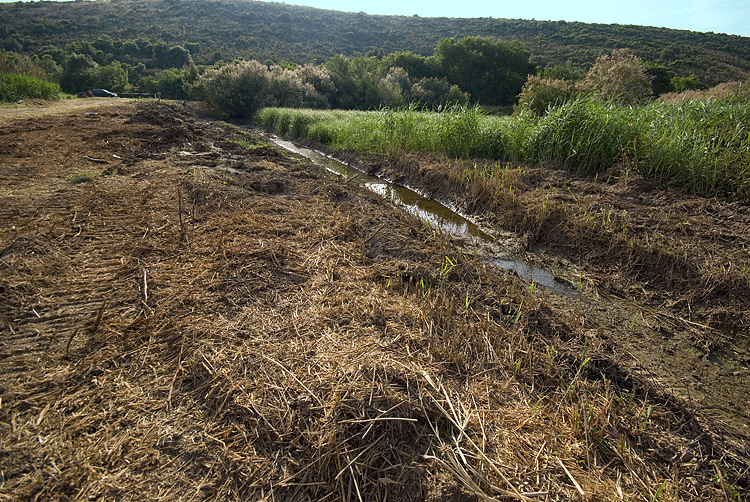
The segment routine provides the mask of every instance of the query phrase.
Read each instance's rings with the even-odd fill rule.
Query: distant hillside
[[[168,47],[179,45],[188,49],[197,63],[210,64],[218,59],[253,58],[263,61],[306,63],[320,63],[337,54],[349,55],[381,48],[385,52],[410,51],[423,55],[430,55],[437,42],[445,37],[477,35],[524,42],[538,66],[569,63],[585,69],[602,53],[628,46],[641,58],[664,66],[679,76],[698,75],[703,85],[750,77],[750,38],[738,36],[635,26],[479,18],[471,19],[376,16],[246,0],[97,0],[91,1],[0,3],[0,48],[17,52],[36,53],[49,46],[70,51],[75,42],[92,42],[101,39],[120,49],[129,42],[137,42],[139,47],[161,41]]]

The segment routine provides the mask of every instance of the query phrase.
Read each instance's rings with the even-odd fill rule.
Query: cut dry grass
[[[3,327],[0,433],[1,496],[10,500],[498,500],[621,500],[718,500],[747,489],[745,458],[696,421],[686,408],[620,366],[598,336],[553,311],[513,280],[356,189],[330,180],[310,166],[269,149],[224,148],[229,130],[200,125],[154,104],[129,119],[107,116],[123,141],[134,141],[122,163],[94,183],[70,184],[65,178],[77,170],[60,168],[46,181],[38,178],[47,168],[42,156],[27,158],[0,206],[0,223],[15,228],[0,239]],[[158,121],[159,134],[143,134],[144,123]],[[59,155],[80,146],[68,138]],[[723,473],[722,484],[714,483],[715,466]],[[444,256],[455,266],[445,272]]]

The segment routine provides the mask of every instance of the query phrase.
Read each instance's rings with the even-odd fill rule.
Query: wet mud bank
[[[371,172],[409,185],[462,211],[491,232],[512,232],[525,251],[557,257],[578,265],[581,278],[626,297],[636,299],[722,333],[715,341],[737,338],[738,343],[747,339],[750,323],[750,207],[739,203],[660,190],[625,170],[611,172],[601,179],[585,178],[556,168],[493,163],[482,160],[457,160],[428,155],[404,154],[396,157],[367,156],[363,161]],[[708,354],[715,345],[705,336],[703,350]]]
[[[355,167],[348,163],[315,149],[305,147],[276,137],[271,137],[274,144],[288,151],[301,155],[327,170],[344,178],[346,183],[354,183],[380,196],[393,205],[418,218],[432,229],[466,241],[466,245],[473,248],[475,253],[481,253],[481,258],[504,270],[511,271],[527,282],[547,288],[566,296],[574,296],[580,288],[572,279],[566,279],[555,275],[552,271],[534,265],[527,259],[517,256],[519,244],[515,235],[508,232],[491,235],[468,217],[460,213],[457,208],[452,208],[410,187],[370,174],[363,166]]]
[[[750,408],[745,397],[750,390],[750,340],[747,323],[750,310],[750,262],[748,237],[750,230],[750,212],[745,206],[655,190],[638,179],[628,179],[619,172],[602,182],[551,169],[496,165],[411,154],[393,158],[342,153],[343,162],[323,153],[324,146],[279,141],[279,145],[312,159],[318,164],[381,195],[394,204],[453,236],[455,242],[522,280],[532,293],[539,285],[553,293],[543,295],[546,303],[562,315],[571,315],[610,347],[614,359],[627,366],[629,372],[659,383],[674,397],[693,404],[704,418],[725,423],[729,432],[750,439]],[[422,202],[423,209],[413,200],[415,192]],[[473,230],[482,221],[481,233]],[[721,220],[733,222],[730,229]],[[441,219],[447,213],[452,220]]]
[[[596,179],[576,175],[554,167],[536,167],[480,160],[458,160],[429,155],[404,154],[391,158],[368,156],[364,161],[374,173],[408,184],[434,198],[448,202],[492,230],[517,232],[526,250],[546,248],[577,262],[587,263],[592,272],[600,270],[620,283],[623,279],[635,281],[647,290],[669,297],[713,325],[724,329],[742,331],[750,326],[750,269],[748,262],[750,243],[750,207],[739,203],[659,190],[623,168]]]

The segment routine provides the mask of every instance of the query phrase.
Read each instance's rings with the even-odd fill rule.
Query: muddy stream
[[[415,216],[434,229],[464,240],[488,262],[504,270],[513,272],[533,288],[538,285],[553,293],[545,296],[548,303],[580,320],[582,327],[593,336],[606,339],[613,348],[612,360],[629,367],[629,372],[656,383],[681,399],[686,399],[699,414],[718,419],[739,435],[747,437],[750,433],[750,408],[744,396],[750,389],[750,350],[741,343],[720,343],[710,352],[703,352],[695,340],[710,336],[728,341],[725,335],[708,327],[689,321],[670,311],[653,306],[618,292],[609,291],[585,280],[579,268],[558,257],[526,253],[521,258],[514,248],[515,237],[511,232],[492,235],[455,209],[425,196],[417,190],[374,176],[321,152],[300,146],[273,136],[272,141],[279,147],[302,156],[324,169],[377,194],[394,205]]]
[[[394,205],[415,216],[434,229],[456,237],[469,239],[472,244],[481,246],[486,250],[488,246],[497,252],[503,249],[502,243],[457,210],[428,197],[410,187],[394,183],[379,177],[371,175],[342,161],[318,151],[303,147],[273,136],[272,141],[280,147],[303,156],[332,173],[345,178],[347,182],[353,182],[382,197]],[[526,259],[522,259],[507,253],[486,255],[485,259],[499,268],[514,272],[525,281],[531,282],[565,296],[574,296],[578,292],[573,282],[555,275],[552,271],[535,265]]]

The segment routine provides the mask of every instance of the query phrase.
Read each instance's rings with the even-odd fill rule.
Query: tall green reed
[[[525,160],[537,163],[553,162],[562,163],[567,170],[591,175],[602,172],[622,163],[625,159],[633,143],[635,132],[627,120],[626,109],[616,107],[602,101],[587,99],[577,99],[551,109],[547,114],[538,119],[535,136],[530,140]]]
[[[263,109],[257,120],[280,133],[327,143],[334,149],[391,154],[407,151],[431,152],[456,157],[480,157],[504,161],[559,165],[571,171],[594,175],[622,165],[640,173],[658,186],[678,189],[705,196],[719,195],[750,202],[750,98],[735,98],[710,101],[685,101],[679,104],[654,103],[636,107],[620,107],[596,99],[581,98],[554,108],[541,118],[524,112],[512,117],[489,117],[476,108],[455,106],[437,112],[420,110],[414,107],[363,112],[278,109]]]
[[[0,102],[10,102],[25,99],[43,99],[48,100],[55,99],[59,99],[62,92],[58,84],[53,83],[31,75],[10,73],[0,73]]]
[[[639,132],[634,149],[634,160],[639,172],[656,183],[667,188],[679,187],[704,196],[720,195],[738,199],[750,200],[750,101],[740,102],[730,98],[710,101],[694,101],[686,100],[676,105],[655,103],[642,107],[632,114],[633,127]]]

